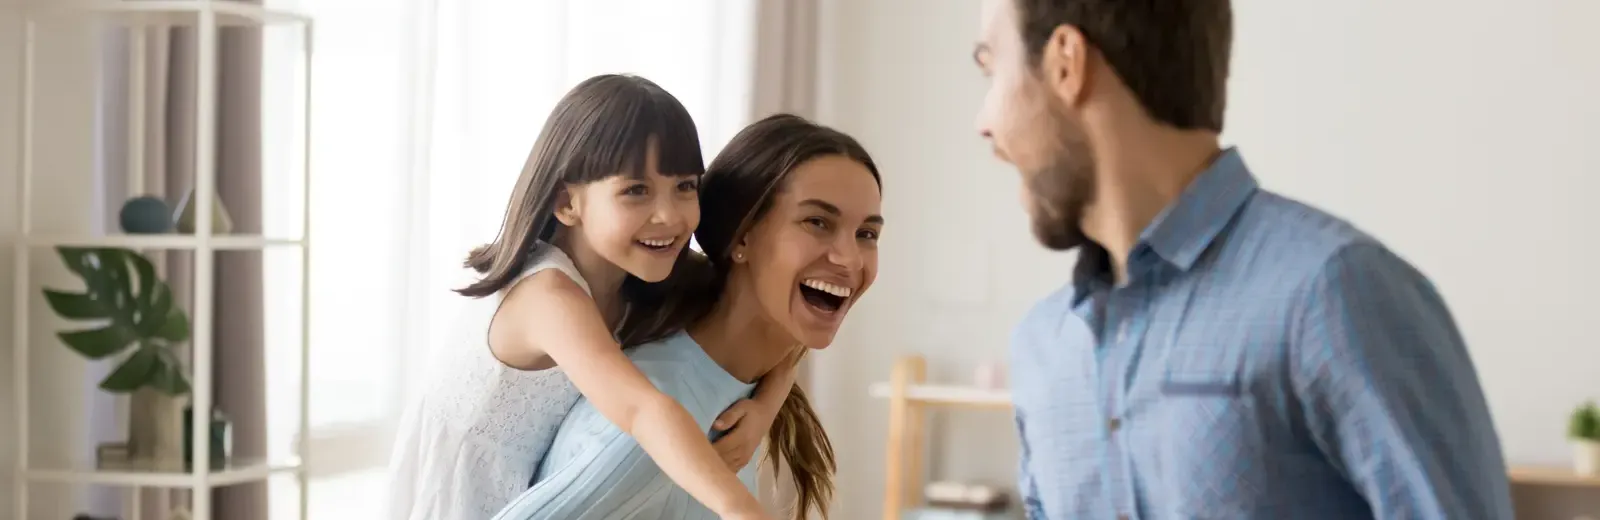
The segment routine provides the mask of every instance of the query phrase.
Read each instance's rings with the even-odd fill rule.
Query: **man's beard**
[[[1027,183],[1032,205],[1029,211],[1034,233],[1042,245],[1049,249],[1059,251],[1069,250],[1084,244],[1088,240],[1080,227],[1084,209],[1092,200],[1095,183],[1094,176],[1095,160],[1081,129],[1073,128],[1071,123],[1058,118],[1052,121],[1050,134],[1058,141],[1050,165],[1031,174]]]

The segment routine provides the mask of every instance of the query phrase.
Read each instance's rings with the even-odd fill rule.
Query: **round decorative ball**
[[[151,196],[142,196],[128,200],[121,209],[119,216],[120,226],[124,232],[132,234],[157,234],[167,232],[170,228],[169,209],[165,202],[159,198]]]

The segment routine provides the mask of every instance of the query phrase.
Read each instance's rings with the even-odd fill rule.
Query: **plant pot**
[[[1572,439],[1574,472],[1580,476],[1591,477],[1600,475],[1600,441]]]
[[[183,398],[173,396],[148,388],[142,388],[130,393],[129,433],[127,450],[130,458],[161,463],[175,463],[181,459],[183,444],[182,421]]]

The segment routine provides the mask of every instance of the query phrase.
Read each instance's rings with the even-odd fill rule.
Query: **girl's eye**
[[[857,232],[857,238],[870,241],[877,241],[879,238],[879,232],[871,229],[863,229]]]
[[[678,188],[680,191],[689,192],[694,192],[698,190],[698,180],[686,180],[679,183]]]
[[[648,187],[643,184],[635,184],[629,186],[623,190],[622,194],[629,196],[642,196],[648,194]]]

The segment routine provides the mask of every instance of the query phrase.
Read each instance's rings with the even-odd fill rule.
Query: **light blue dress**
[[[671,481],[633,439],[600,414],[587,399],[580,400],[565,418],[538,472],[533,487],[516,498],[494,518],[502,520],[582,520],[645,519],[718,520],[717,516]],[[630,349],[629,356],[656,387],[679,401],[706,432],[717,416],[739,399],[750,398],[755,385],[742,382],[726,372],[684,332],[663,340]],[[758,464],[751,462],[738,475],[752,493],[756,490]]]

